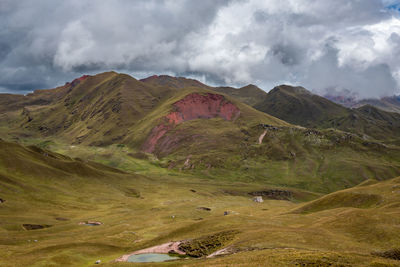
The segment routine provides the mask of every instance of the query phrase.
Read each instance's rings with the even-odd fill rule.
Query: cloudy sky
[[[83,74],[91,74],[111,70],[127,73],[137,78],[141,78],[154,74],[165,74],[198,78],[202,81],[214,85],[242,86],[252,82],[267,91],[276,85],[284,83],[303,86],[321,94],[327,91],[347,89],[362,98],[400,94],[400,0],[201,0],[173,0],[169,1],[135,0],[34,0],[0,0],[0,92],[26,93],[35,89],[55,87]]]

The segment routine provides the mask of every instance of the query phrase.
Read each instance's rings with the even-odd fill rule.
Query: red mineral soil
[[[144,254],[153,253],[157,253],[166,254],[172,251],[179,254],[183,255],[186,253],[179,249],[179,245],[183,242],[181,241],[177,241],[179,242],[170,242],[156,246],[136,251],[129,254],[124,255],[114,261],[119,262],[123,262],[127,261],[130,256],[133,255]]]
[[[160,76],[156,75],[153,75],[148,77],[147,78],[141,79],[139,80],[143,82],[148,82],[152,80],[156,79]]]
[[[166,132],[173,128],[173,126],[169,124],[168,125],[162,124],[161,124],[152,129],[152,130],[149,136],[144,144],[142,148],[142,150],[146,152],[151,153],[153,152],[158,141]]]
[[[193,93],[186,96],[173,104],[175,110],[163,118],[167,121],[153,128],[149,136],[142,147],[143,151],[150,153],[154,152],[157,142],[170,130],[175,126],[183,122],[202,118],[207,119],[219,117],[229,121],[235,121],[240,114],[240,110],[232,103],[226,100],[224,96],[217,94],[208,93],[203,95],[197,93]]]

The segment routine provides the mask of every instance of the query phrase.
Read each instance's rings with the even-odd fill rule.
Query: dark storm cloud
[[[266,0],[199,1],[187,0],[166,1],[146,0],[138,1],[74,0],[68,1],[54,0],[22,1],[0,0],[0,91],[30,91],[34,89],[59,85],[82,74],[113,70],[130,73],[140,78],[147,75],[165,73],[172,75],[188,75],[209,83],[241,86],[252,82],[266,89],[280,83],[288,83],[304,85],[317,92],[322,93],[329,88],[350,90],[362,97],[389,95],[398,92],[400,81],[400,64],[399,43],[400,25],[399,12],[392,8],[400,1],[388,0],[319,0]]]

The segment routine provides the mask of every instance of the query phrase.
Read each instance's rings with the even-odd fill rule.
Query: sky
[[[84,74],[93,74],[111,70],[129,74],[136,78],[142,78],[155,74],[191,77],[211,85],[243,86],[252,83],[267,91],[280,84],[300,85],[318,94],[346,92],[359,98],[373,98],[400,94],[400,0],[185,0],[109,0],[0,0],[0,92],[25,93],[38,89],[55,87]]]

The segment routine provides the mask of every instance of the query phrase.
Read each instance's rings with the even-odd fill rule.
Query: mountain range
[[[142,81],[153,85],[184,88],[191,86],[205,88],[228,95],[240,101],[249,105],[258,110],[293,124],[300,125],[305,127],[325,129],[332,128],[354,133],[366,138],[381,139],[396,138],[400,136],[399,114],[395,112],[390,112],[380,108],[378,105],[373,105],[368,102],[364,105],[358,104],[356,108],[347,108],[328,99],[314,94],[302,87],[296,87],[285,85],[278,86],[274,88],[268,93],[254,85],[249,85],[241,88],[223,87],[211,87],[203,84],[195,80],[183,78],[176,78],[168,76],[153,76]],[[392,111],[397,111],[393,107]],[[396,103],[393,99],[391,102]]]
[[[364,106],[357,109],[346,108],[314,94],[301,87],[279,86],[267,93],[253,85],[237,89],[228,87],[210,87],[192,79],[163,76],[153,76],[139,81],[129,75],[109,72],[92,76],[83,76],[54,89],[46,90],[37,90],[25,96],[15,95],[0,95],[3,111],[0,123],[6,131],[8,140],[31,139],[49,139],[72,145],[103,147],[115,144],[125,145],[145,155],[152,154],[161,160],[160,164],[169,168],[216,172],[224,171],[243,174],[246,179],[268,180],[281,185],[311,186],[320,191],[330,191],[350,185],[354,185],[366,178],[392,177],[398,170],[392,168],[391,158],[399,152],[394,145],[400,136],[400,114],[386,112],[371,106]],[[366,172],[360,172],[349,159],[349,153],[365,154],[365,159],[357,163],[362,168],[371,169]],[[342,155],[341,161],[342,169],[351,180],[339,179],[344,173],[332,173],[330,169],[339,164],[337,155]],[[278,171],[288,159],[293,165],[285,175]],[[266,172],[262,167],[266,160],[277,167]],[[310,177],[300,165],[307,166],[314,174]],[[367,167],[375,164],[380,167],[378,172],[375,167]],[[391,162],[386,169],[387,161]]]

